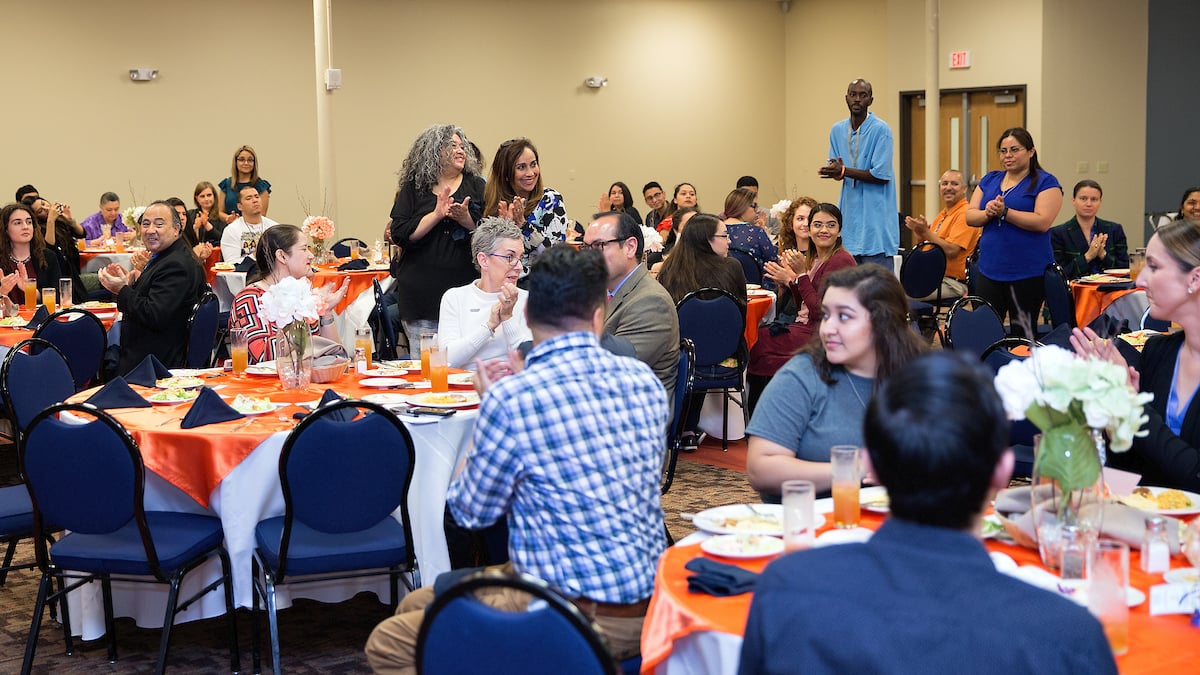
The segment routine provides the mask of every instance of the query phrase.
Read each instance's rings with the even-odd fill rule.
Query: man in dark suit
[[[678,362],[679,328],[675,307],[670,295],[648,272],[642,261],[644,242],[641,227],[630,217],[620,212],[595,214],[584,235],[583,246],[603,251],[608,271],[608,302],[605,315],[605,334],[627,338],[633,345],[638,359],[650,366],[666,389],[669,401],[673,398]]]
[[[204,272],[181,237],[182,223],[176,211],[167,202],[155,201],[147,207],[141,217],[140,226],[143,240],[151,259],[141,272],[129,272],[114,263],[99,271],[100,283],[112,293],[123,315],[121,333],[121,355],[117,370],[121,374],[126,373],[141,362],[147,354],[153,354],[167,367],[184,366],[188,319],[192,308],[207,289]]]

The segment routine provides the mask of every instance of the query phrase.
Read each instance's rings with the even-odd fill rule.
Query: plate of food
[[[27,326],[28,320],[19,316],[8,317],[0,318],[0,326],[12,328],[21,328]]]
[[[397,360],[393,361],[381,361],[380,366],[388,368],[393,368],[399,370],[404,370],[410,373],[416,373],[421,371],[422,367],[420,360]]]
[[[170,377],[157,379],[155,386],[159,389],[194,389],[204,386],[204,379],[194,376],[181,376],[173,375]]]
[[[272,376],[273,377],[278,375],[274,360],[269,361],[263,361],[252,365],[248,365],[244,372],[247,375],[262,377]]]
[[[370,377],[401,377],[408,374],[413,371],[407,368],[387,365],[381,363],[373,368],[367,369],[364,374]],[[420,368],[418,361],[417,371],[419,372]]]
[[[746,285],[747,291],[756,290],[758,290],[762,288],[760,284],[755,284],[747,283]]]
[[[160,390],[148,396],[147,400],[156,405],[175,405],[194,401],[197,397],[199,393],[199,389],[191,389],[172,388]]]
[[[753,559],[778,555],[784,551],[784,542],[779,538],[773,536],[754,534],[725,534],[709,538],[701,543],[701,549],[708,554],[720,557],[738,559]]]
[[[873,513],[886,514],[890,513],[890,503],[889,498],[885,489],[881,487],[876,489],[865,488],[860,491],[860,505],[862,509]]]
[[[469,389],[474,387],[474,373],[455,373],[447,376],[449,386],[457,388],[465,388]]]
[[[1157,331],[1146,329],[1121,334],[1117,336],[1139,350],[1143,347],[1150,337],[1163,334]]]
[[[413,388],[413,384],[404,379],[392,377],[371,377],[360,380],[358,384],[363,387],[384,389],[399,388]]]
[[[763,297],[772,296],[774,292],[764,289],[747,289],[747,297]]]
[[[1130,268],[1112,268],[1103,270],[1103,273],[1116,276],[1129,277],[1130,275]]]
[[[478,405],[480,401],[478,394],[472,391],[448,392],[443,393],[427,392],[409,396],[408,400],[412,405],[440,408],[463,408]]]
[[[1078,279],[1079,282],[1091,284],[1123,283],[1129,281],[1128,277],[1123,277],[1105,273],[1098,273],[1083,276]]]
[[[409,400],[409,395],[405,394],[391,393],[375,393],[362,396],[363,400],[385,406],[400,405],[407,404]]]
[[[1118,501],[1141,510],[1162,515],[1187,515],[1200,513],[1200,495],[1194,493],[1172,488],[1145,486],[1138,486],[1130,495],[1118,496]]]
[[[93,312],[111,312],[117,310],[117,304],[112,302],[91,301],[87,301],[72,306],[76,308],[82,309]]]
[[[168,370],[172,376],[183,377],[204,377],[210,375],[218,374],[222,372],[222,368],[215,368],[202,369],[182,368],[176,368]]]
[[[693,523],[702,530],[716,534],[761,534],[781,537],[783,533],[783,505],[767,504],[733,504],[704,510],[694,516]]]
[[[1164,582],[1171,583],[1200,584],[1200,568],[1192,567],[1180,568],[1170,570],[1163,574]]]
[[[239,393],[230,403],[230,406],[244,415],[251,416],[267,413],[288,405],[287,403],[276,403],[266,398],[247,396]]]
[[[219,271],[233,271],[235,268],[233,263],[227,262],[218,262],[213,265],[212,269]]]

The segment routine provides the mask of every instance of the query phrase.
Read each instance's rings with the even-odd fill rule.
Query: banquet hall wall
[[[864,75],[875,84],[875,112],[898,130],[899,92],[923,88],[924,0],[795,0],[785,15],[775,0],[543,0],[427,2],[404,0],[337,0],[331,4],[332,64],[343,71],[344,88],[332,94],[335,186],[323,196],[318,189],[312,4],[296,0],[188,3],[58,1],[9,3],[31,29],[6,31],[7,58],[0,65],[10,84],[3,192],[28,181],[87,216],[101,191],[117,190],[126,205],[171,193],[186,198],[197,179],[217,181],[227,173],[233,149],[244,142],[258,150],[263,175],[273,183],[270,217],[288,223],[324,209],[338,220],[339,234],[376,238],[386,220],[400,163],[417,131],[434,122],[453,121],[463,126],[489,161],[500,140],[527,134],[539,145],[545,182],[564,193],[572,218],[586,219],[600,194],[616,179],[637,190],[647,180],[694,182],[706,208],[717,208],[739,174],[757,175],[765,204],[801,192],[836,201],[837,185],[815,179],[815,168],[824,162],[830,124],[847,115],[841,94],[848,80]],[[962,72],[941,68],[942,89],[1025,84],[1028,122],[1047,166],[1068,186],[1086,176],[1106,185],[1105,216],[1131,225],[1142,218],[1147,25],[1145,3],[1116,0],[1011,0],[985,17],[970,0],[942,0],[940,53],[969,48],[973,67]],[[159,69],[155,82],[132,83],[126,71],[139,66]],[[581,82],[592,74],[609,78],[608,87],[589,91]],[[1120,91],[1096,106],[1097,78],[1105,91]],[[1096,174],[1097,161],[1108,161],[1109,174]],[[1133,242],[1140,238],[1140,227],[1127,227]],[[1089,174],[1075,171],[1086,160]]]

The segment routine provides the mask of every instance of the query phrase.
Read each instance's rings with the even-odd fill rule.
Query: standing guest
[[[125,225],[121,216],[121,208],[119,196],[113,192],[106,192],[101,195],[99,205],[99,211],[92,214],[80,222],[85,240],[92,241],[105,238],[104,233],[107,229],[108,237],[119,232],[129,232],[129,228]]]
[[[189,316],[193,307],[207,289],[204,272],[181,237],[183,225],[177,212],[164,201],[154,201],[146,208],[141,217],[140,230],[142,241],[151,256],[144,270],[128,272],[116,263],[99,270],[99,279],[104,288],[113,294],[123,317],[121,335],[121,353],[117,370],[118,374],[125,374],[140,363],[148,354],[153,354],[168,368],[184,366]]]
[[[222,179],[218,185],[223,195],[222,221],[227,224],[231,223],[241,214],[240,192],[242,188],[247,186],[254,187],[260,195],[261,203],[261,214],[265,216],[268,212],[271,184],[260,176],[257,155],[253,148],[247,145],[242,145],[234,153],[230,176]]]
[[[698,212],[702,211],[698,203],[696,190],[692,184],[684,182],[675,186],[670,206],[672,214],[665,217],[658,224],[657,229],[661,232],[670,231],[675,225],[673,221],[673,214],[678,211],[685,208],[693,208]]]
[[[742,249],[753,253],[761,263],[778,262],[776,247],[764,228],[765,214],[758,209],[756,193],[746,188],[738,188],[728,193],[724,207],[726,216],[723,221],[727,227],[730,246]]]
[[[759,337],[750,353],[747,379],[749,412],[753,415],[759,397],[775,373],[811,340],[820,322],[820,298],[824,291],[825,279],[834,272],[855,265],[854,259],[841,245],[841,213],[834,204],[819,204],[809,196],[794,201],[784,213],[784,223],[791,222],[791,227],[780,230],[781,262],[766,264],[766,271],[777,287],[778,301],[775,321],[758,329]],[[782,248],[786,243],[793,243],[790,248]]]
[[[565,241],[569,224],[562,195],[552,188],[543,185],[538,152],[530,140],[525,137],[506,141],[498,147],[484,192],[485,200],[483,215],[507,218],[520,225],[524,240],[522,260],[526,270],[537,255],[554,244]]]
[[[605,312],[605,333],[627,339],[632,343],[638,359],[650,366],[663,385],[669,397],[673,397],[678,368],[679,330],[675,304],[671,296],[648,272],[646,266],[641,264],[644,245],[642,228],[626,214],[608,212],[595,215],[584,235],[582,248],[602,250],[608,272],[607,282],[608,296]]]
[[[1074,185],[1072,203],[1076,215],[1069,220],[1050,229],[1051,244],[1055,260],[1070,280],[1109,269],[1130,267],[1126,237],[1122,226],[1117,223],[1101,219],[1096,216],[1102,201],[1102,189],[1096,181],[1085,179]]]
[[[58,260],[52,251],[48,251],[40,229],[36,224],[32,211],[24,204],[12,203],[0,210],[0,223],[4,224],[0,232],[0,294],[6,295],[18,305],[25,302],[24,285],[27,279],[35,279],[38,288],[57,288],[60,275]]]
[[[780,369],[764,390],[746,432],[749,437],[747,471],[751,486],[760,492],[765,503],[779,503],[781,482],[793,479],[811,480],[819,493],[828,494],[831,489],[830,447],[837,444],[862,445],[862,419],[876,386],[926,348],[907,322],[908,301],[894,273],[876,265],[861,265],[837,271],[825,279],[818,340],[814,340]]]
[[[522,259],[525,250],[523,233],[511,220],[485,216],[473,233],[471,243],[475,266],[480,272],[480,278],[471,284],[447,290],[441,299],[438,323],[441,343],[448,351],[449,367],[475,370],[476,361],[508,356],[509,350],[532,338],[525,320],[525,308],[528,292],[515,286],[522,271]]]
[[[625,183],[618,181],[611,185],[606,195],[601,197],[598,210],[602,212],[613,211],[627,213],[641,226],[642,218],[637,209],[634,207],[630,190]]]
[[[642,627],[654,583],[655,565],[665,546],[659,488],[668,416],[667,394],[646,364],[609,353],[598,343],[604,317],[606,267],[600,253],[559,246],[544,252],[530,273],[527,318],[535,342],[521,372],[493,381],[502,368],[517,364],[493,364],[479,374],[484,390],[471,451],[449,489],[446,503],[455,521],[468,528],[484,528],[504,518],[508,523],[511,563],[501,570],[537,577],[568,598],[596,625],[617,660],[638,654]],[[395,616],[380,623],[369,637],[365,650],[373,671],[378,674],[415,674],[415,646],[425,607],[434,599],[434,588],[428,585],[404,597]],[[482,596],[484,603],[506,611],[524,611],[529,597],[506,589]]]
[[[650,181],[643,188],[643,196],[648,209],[644,222],[644,226],[657,230],[660,222],[671,214],[671,204],[666,200],[664,191],[658,182]]]
[[[479,174],[481,165],[463,130],[455,125],[445,124],[428,127],[415,140],[400,170],[399,189],[391,212],[393,241],[405,250],[397,276],[399,298],[398,311],[413,354],[420,353],[420,333],[437,331],[441,296],[446,290],[471,283],[476,278],[470,251],[470,238],[482,213],[485,184]]]
[[[932,225],[926,222],[924,215],[914,218],[910,216],[905,218],[905,226],[914,234],[914,244],[925,241],[930,241],[942,249],[946,257],[946,269],[941,286],[942,299],[964,296],[967,292],[966,275],[966,259],[975,249],[981,233],[979,229],[969,226],[966,221],[967,202],[965,198],[967,187],[963,174],[956,170],[948,170],[940,177],[939,192],[943,202],[943,207],[936,216]],[[921,300],[936,300],[936,292]]]
[[[1004,170],[991,171],[980,180],[971,197],[966,216],[968,225],[981,228],[979,266],[979,279],[976,283],[977,294],[991,304],[1003,321],[1007,315],[1015,335],[1024,335],[1023,320],[1036,325],[1044,299],[1044,270],[1053,260],[1049,231],[1062,203],[1063,191],[1056,177],[1041,168],[1031,135],[1023,128],[1015,127],[1003,131],[997,145]]]
[[[1200,187],[1192,187],[1185,190],[1178,213],[1177,219],[1183,219],[1194,225],[1200,226]]]
[[[207,181],[200,181],[194,189],[193,200],[196,208],[189,211],[190,233],[189,239],[195,244],[204,241],[219,247],[226,222],[221,216],[217,196],[217,190],[213,184]]]
[[[246,329],[249,360],[252,364],[274,359],[274,339],[279,328],[266,318],[262,311],[261,298],[271,287],[286,277],[301,279],[311,276],[313,255],[307,246],[307,240],[299,228],[287,224],[272,226],[259,238],[255,254],[258,273],[249,279],[247,285],[234,297],[229,314],[229,329]],[[310,323],[310,332],[335,341],[339,339],[334,323],[333,310],[347,294],[350,278],[346,277],[338,288],[332,282],[321,289],[313,289],[318,298],[319,319]]]
[[[842,181],[839,205],[845,217],[845,246],[859,264],[874,263],[891,269],[891,257],[897,252],[899,244],[896,189],[892,171],[893,153],[893,135],[888,125],[868,110],[873,101],[872,85],[865,80],[858,78],[849,84],[845,99],[851,117],[834,124],[830,133],[829,162],[818,170],[819,177]]]
[[[764,223],[763,226],[772,240],[778,236],[780,229],[780,221],[770,212],[755,205],[758,214],[756,220],[760,220]],[[736,183],[735,189],[745,189],[751,191],[757,200],[760,190],[756,177],[750,175],[740,176]]]
[[[254,257],[258,239],[267,229],[279,224],[265,216],[262,206],[261,196],[255,186],[247,185],[240,188],[237,202],[240,215],[227,224],[223,230],[220,244],[223,260],[235,264]]]
[[[988,373],[955,353],[935,352],[902,367],[881,385],[866,414],[863,432],[870,466],[888,491],[891,515],[868,542],[801,551],[771,563],[757,582],[742,645],[739,673],[961,672],[1073,674],[1077,673],[1116,674],[1116,666],[1101,623],[1077,603],[998,572],[979,538],[983,513],[996,493],[1007,485],[1015,461],[1007,444],[1009,425]]]

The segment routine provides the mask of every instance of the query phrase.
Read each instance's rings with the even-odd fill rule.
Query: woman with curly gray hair
[[[442,297],[439,317],[440,343],[448,348],[448,362],[451,367],[474,369],[474,361],[505,356],[509,350],[533,338],[526,323],[524,308],[528,292],[515,286],[523,268],[524,240],[522,230],[512,220],[496,217],[484,217],[472,236],[471,247],[475,265],[481,276],[476,282],[447,290]]]
[[[476,277],[471,261],[470,239],[483,208],[484,181],[480,176],[479,158],[463,130],[455,125],[445,124],[428,127],[415,140],[400,170],[399,189],[390,215],[392,240],[405,251],[397,272],[399,315],[413,354],[419,353],[421,332],[437,332],[440,298],[449,289],[469,283]]]

